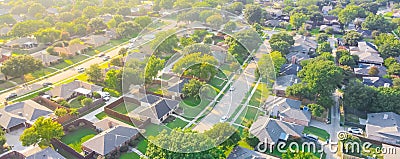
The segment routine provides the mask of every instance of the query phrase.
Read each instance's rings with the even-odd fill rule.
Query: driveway
[[[34,146],[30,146],[26,147],[27,146],[22,146],[22,144],[19,139],[21,135],[26,128],[24,127],[22,128],[21,128],[5,134],[6,140],[7,138],[6,144],[10,146],[12,146],[12,150],[14,150],[20,152],[26,151],[31,149],[35,147]]]

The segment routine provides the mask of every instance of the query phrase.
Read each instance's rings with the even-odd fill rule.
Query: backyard
[[[176,118],[175,119],[167,123],[166,126],[172,129],[177,128],[183,128],[189,123],[182,120],[183,119]],[[173,118],[175,117],[170,117]]]
[[[124,102],[120,104],[113,108],[113,110],[122,114],[127,114],[135,109],[139,107],[139,106],[133,103],[124,104],[126,103]]]
[[[78,152],[82,152],[81,145],[86,141],[94,137],[97,133],[95,130],[89,128],[85,128],[83,127],[75,130],[62,137],[61,140],[63,143],[69,146]]]
[[[310,126],[306,127],[305,126],[303,133],[304,134],[312,134],[318,136],[319,140],[326,141],[330,138],[330,134],[324,130],[316,127]]]

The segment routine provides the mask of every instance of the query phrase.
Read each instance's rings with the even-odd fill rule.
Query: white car
[[[235,89],[232,85],[229,90],[232,91],[236,90]]]
[[[220,120],[221,123],[226,122],[228,118],[227,116],[222,116]]]
[[[98,53],[98,57],[101,57],[105,55],[104,53],[100,53],[99,55]]]
[[[348,131],[349,133],[358,134],[362,134],[363,132],[363,130],[359,128],[354,127],[350,127],[349,129],[348,127]]]
[[[85,70],[85,68],[79,68],[76,70],[80,73],[83,73]]]

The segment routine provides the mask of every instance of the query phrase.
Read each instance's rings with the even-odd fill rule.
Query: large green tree
[[[203,54],[199,52],[197,53],[193,53],[185,55],[185,56],[175,63],[172,69],[173,72],[180,74],[184,73],[185,75],[192,76],[202,79],[207,80],[212,78],[217,72],[216,68],[215,67],[218,63],[218,62],[214,57],[207,54]]]
[[[156,34],[155,38],[151,43],[151,48],[157,53],[162,53],[160,52],[168,53],[172,53],[177,46],[179,40],[176,35],[174,30],[166,30],[168,31],[163,31]]]
[[[19,56],[13,56],[9,59],[2,63],[1,71],[7,78],[8,76],[15,77],[19,77],[23,78],[25,74],[31,73],[37,70],[40,70],[43,66],[42,62],[40,60],[36,59],[29,55],[23,55]]]
[[[17,37],[27,36],[35,32],[40,29],[45,28],[46,28],[50,27],[50,23],[40,20],[29,20],[21,22],[20,22],[16,24],[12,27],[11,34]]]
[[[189,97],[200,98],[199,93],[200,93],[200,89],[205,85],[205,82],[200,81],[197,79],[192,79],[187,83],[185,83],[182,89],[182,93],[183,93],[185,97]]]
[[[46,28],[48,29],[41,29],[34,33],[34,36],[37,38],[38,42],[45,43],[52,43],[60,39],[61,37],[61,31],[56,29],[50,28]]]
[[[365,18],[366,14],[364,9],[359,6],[353,5],[347,5],[345,8],[340,11],[338,17],[339,15],[339,21],[344,24],[348,24],[352,22],[356,19],[354,18]]]
[[[299,29],[309,18],[308,16],[302,13],[294,13],[294,14],[290,16],[290,21],[289,21],[291,25],[295,27],[297,29]]]
[[[247,5],[244,13],[244,16],[248,22],[248,23],[252,24],[256,23],[260,23],[262,16],[262,10],[260,6],[256,5]]]
[[[91,65],[86,71],[87,76],[88,74],[88,80],[91,82],[97,83],[97,84],[103,81],[104,77],[103,79],[103,74],[101,69],[99,65],[98,64],[95,64]]]
[[[152,23],[152,21],[150,17],[148,16],[138,16],[140,17],[136,17],[134,20],[135,23],[139,24],[141,28],[144,28],[148,26],[148,25]]]
[[[377,30],[381,32],[389,32],[393,31],[396,27],[396,24],[392,23],[384,18],[382,15],[376,15],[371,13],[371,14],[368,15],[365,20],[362,24],[363,29],[368,30]]]
[[[54,121],[50,118],[39,117],[33,124],[32,126],[24,130],[23,134],[20,137],[20,142],[21,140],[23,146],[39,145],[40,146],[49,146],[50,144],[51,139],[55,138],[56,139],[61,139],[61,138],[64,134],[63,128],[62,125],[55,121]]]
[[[129,21],[125,22],[123,22],[119,24],[116,30],[118,34],[122,37],[129,37],[127,38],[131,37],[136,36],[141,30],[140,26],[137,24],[133,22]]]
[[[122,72],[121,70],[117,70],[113,69],[111,70],[106,73],[105,82],[107,86],[108,87],[115,90],[120,91],[122,91]]]
[[[148,59],[147,64],[145,68],[145,77],[146,83],[151,83],[154,78],[158,76],[156,75],[164,68],[165,60],[163,59],[157,58],[157,57],[153,55]]]
[[[357,46],[359,41],[362,40],[362,35],[359,33],[355,31],[349,31],[348,33],[347,31],[343,37],[343,40],[346,45],[355,46]]]

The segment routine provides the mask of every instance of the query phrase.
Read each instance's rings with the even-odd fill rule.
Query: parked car
[[[232,85],[229,90],[232,91],[236,90],[235,89]]]
[[[222,116],[220,120],[221,123],[222,121],[222,123],[227,121],[228,117],[226,116]]]
[[[52,85],[54,84],[50,82],[46,82],[42,84],[44,86],[42,87],[47,87]]]
[[[17,97],[18,95],[15,93],[10,93],[6,98],[5,97],[6,101],[8,101],[12,99]]]
[[[104,56],[103,59],[103,61],[108,61],[110,58],[110,56]]]
[[[304,138],[308,139],[308,140],[317,142],[318,141],[318,137],[314,135],[310,134],[304,134]]]
[[[80,73],[83,73],[85,70],[85,68],[79,68],[76,70]]]
[[[349,129],[348,127],[348,131],[349,133],[358,134],[362,134],[363,132],[363,130],[359,128],[354,127],[350,127]]]
[[[98,53],[98,57],[101,57],[105,55],[104,53],[100,53],[99,55]]]
[[[109,101],[111,97],[109,93],[107,92],[98,91],[97,93],[99,94],[104,101]]]

